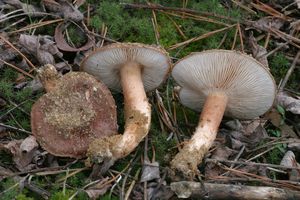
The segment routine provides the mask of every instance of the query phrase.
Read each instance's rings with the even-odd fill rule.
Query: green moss
[[[20,194],[16,196],[15,199],[18,200],[35,200],[33,198],[29,197],[28,197],[24,194]]]
[[[0,191],[2,191],[0,196],[0,200],[9,200],[13,199],[17,196],[19,192],[18,185],[16,185],[16,183],[12,178],[8,178],[8,179],[3,180],[0,185]]]
[[[279,52],[269,58],[269,64],[271,72],[273,75],[278,85],[279,81],[284,78],[287,72],[291,65],[290,61],[285,57],[283,53]],[[299,84],[300,70],[295,70],[294,73],[292,73],[287,84],[287,88],[296,89],[296,91],[299,87]]]
[[[71,46],[79,47],[85,44],[86,43],[88,38],[85,35],[79,27],[73,24],[70,24],[67,29],[68,35],[70,37],[66,38],[66,42],[67,40],[69,44]]]
[[[33,96],[31,89],[27,88],[22,89],[18,90],[19,89],[14,89],[14,82],[18,75],[16,71],[10,68],[5,68],[0,71],[0,90],[1,98],[6,99],[7,104],[4,108],[0,109],[0,116],[6,113],[11,109],[13,109],[9,114],[5,116],[3,123],[20,128],[24,128],[26,130],[30,130],[30,114],[31,108],[34,102],[32,99],[38,98],[38,96],[34,97]],[[18,105],[16,109],[16,105]]]

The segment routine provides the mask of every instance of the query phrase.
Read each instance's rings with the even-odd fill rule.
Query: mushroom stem
[[[190,141],[185,144],[183,148],[175,157],[171,162],[171,168],[182,172],[184,176],[189,177],[193,177],[197,171],[197,167],[201,162],[204,156],[212,145],[216,137],[218,129],[224,114],[227,103],[228,98],[226,94],[219,92],[215,92],[210,94],[209,94],[204,104],[202,112],[200,116],[199,122],[195,132]]]
[[[47,93],[53,91],[55,88],[57,84],[57,82],[60,77],[56,69],[53,65],[49,64],[46,65],[42,67],[38,70],[38,77],[40,80],[43,86]]]
[[[124,99],[125,121],[125,130],[122,136],[116,145],[115,150],[115,158],[117,159],[125,156],[129,154],[134,150],[147,134],[149,130],[150,126],[151,116],[151,111],[144,88],[141,75],[141,67],[138,63],[132,62],[128,62],[121,68],[120,73],[122,89],[123,89]]]

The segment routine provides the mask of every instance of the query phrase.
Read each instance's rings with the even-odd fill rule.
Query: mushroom
[[[117,44],[112,44],[96,50],[84,60],[81,65],[81,69],[93,75],[98,79],[102,81],[110,88],[116,91],[123,91],[124,99],[125,123],[125,129],[123,134],[99,139],[94,141],[90,146],[88,152],[89,162],[101,164],[103,161],[103,166],[110,167],[116,160],[124,157],[132,152],[149,132],[151,119],[151,108],[146,95],[145,91],[151,91],[158,87],[163,81],[170,70],[171,62],[166,52],[159,48],[152,46],[134,43],[119,43]]]
[[[249,119],[254,118],[263,114],[272,106],[276,92],[276,86],[273,78],[269,71],[260,63],[253,58],[244,54],[238,52],[226,50],[211,50],[203,52],[194,53],[184,58],[176,63],[171,74],[180,87],[179,98],[182,104],[197,111],[202,110],[198,125],[192,137],[183,147],[171,162],[171,168],[175,171],[179,171],[186,177],[192,178],[197,172],[197,167],[215,140],[223,115],[243,119]]]
[[[39,77],[47,92],[35,102],[32,108],[31,115],[31,121],[32,133],[37,139],[42,147],[50,153],[56,156],[79,158],[85,157],[89,145],[93,139],[117,134],[117,125],[116,108],[114,100],[110,92],[106,86],[87,73],[81,72],[71,72],[61,77],[58,74],[54,66],[50,65],[46,65],[39,70]]]

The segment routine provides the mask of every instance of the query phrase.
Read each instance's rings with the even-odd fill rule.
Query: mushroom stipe
[[[114,136],[94,141],[90,146],[88,153],[89,161],[98,164],[102,163],[105,169],[109,168],[117,159],[125,157],[133,151],[149,132],[151,120],[151,108],[146,95],[146,91],[153,90],[163,82],[169,72],[171,65],[170,59],[165,51],[159,48],[152,46],[134,43],[125,43],[121,44],[114,44],[106,46],[95,51],[84,60],[81,65],[82,70],[86,71],[105,83],[110,88],[119,91],[123,91],[124,98],[125,122],[125,129],[123,135]]]

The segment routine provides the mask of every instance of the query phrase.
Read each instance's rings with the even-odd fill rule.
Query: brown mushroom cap
[[[272,106],[276,92],[276,87],[274,79],[268,70],[260,63],[253,58],[244,54],[235,51],[223,50],[210,50],[205,52],[194,53],[184,58],[176,63],[172,71],[172,75],[178,84],[182,87],[179,93],[179,96],[182,104],[195,110],[200,111],[204,103],[207,96],[214,91],[218,92],[222,92],[226,94],[228,98],[228,103],[225,111],[225,115],[242,119],[248,119],[256,117],[263,114]]]
[[[70,72],[59,79],[55,89],[44,95],[33,105],[31,113],[31,119],[32,133],[37,139],[43,148],[52,154],[58,156],[80,158],[84,157],[89,145],[94,139],[113,135],[117,133],[117,125],[116,108],[114,100],[106,86],[98,81],[92,76],[83,72]]]
[[[141,65],[142,69],[142,78],[145,90],[146,91],[150,91],[156,88],[162,83],[170,69],[171,62],[168,56],[167,52],[160,48],[148,45],[133,43],[115,43],[98,49],[86,58],[81,64],[81,68],[82,70],[94,75],[97,79],[102,81],[110,88],[114,90],[121,91],[121,86],[119,74],[119,71],[122,66],[128,62],[135,62]]]

